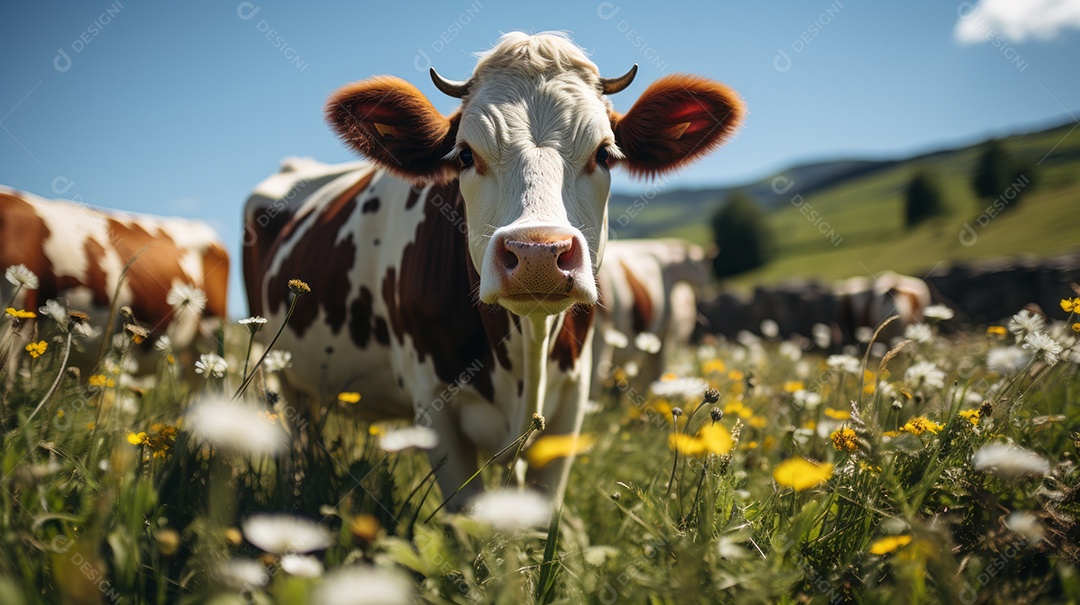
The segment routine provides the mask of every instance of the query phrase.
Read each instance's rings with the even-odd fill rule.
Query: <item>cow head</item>
[[[707,153],[735,130],[745,111],[737,95],[723,85],[694,76],[670,75],[652,84],[624,116],[615,113],[604,95],[619,92],[631,83],[637,66],[621,78],[604,79],[581,50],[561,34],[528,35],[517,32],[504,35],[493,49],[482,56],[471,78],[465,82],[450,82],[431,72],[438,89],[463,100],[460,110],[449,117],[441,115],[417,89],[402,79],[382,76],[347,85],[332,95],[326,107],[328,122],[351,147],[398,175],[422,184],[457,179],[465,204],[471,261],[480,276],[479,299],[524,316],[557,314],[576,303],[596,303],[595,271],[599,267],[606,240],[610,169],[623,164],[632,174],[652,178]]]

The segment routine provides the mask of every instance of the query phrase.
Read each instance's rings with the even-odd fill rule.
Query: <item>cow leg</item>
[[[451,512],[459,511],[468,503],[470,499],[483,491],[482,479],[477,477],[464,487],[461,486],[480,468],[477,462],[477,448],[462,430],[457,410],[443,403],[434,396],[426,402],[415,405],[416,413],[415,423],[419,426],[428,426],[436,432],[439,438],[438,445],[428,452],[431,465],[437,469],[436,477],[444,500],[450,499],[445,508]],[[440,401],[440,405],[432,406],[427,403],[436,400]]]

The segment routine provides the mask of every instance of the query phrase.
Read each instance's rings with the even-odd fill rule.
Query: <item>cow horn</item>
[[[429,71],[433,82],[438,89],[445,94],[451,97],[460,98],[467,94],[472,80],[462,82],[458,81],[448,80],[439,75],[433,66]]]
[[[603,94],[610,95],[620,92],[628,87],[633,81],[636,75],[639,66],[635,63],[630,70],[625,74],[616,78],[601,78],[600,80]]]

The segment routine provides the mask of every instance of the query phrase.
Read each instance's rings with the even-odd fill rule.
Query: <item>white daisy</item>
[[[634,337],[634,344],[636,348],[646,353],[654,354],[660,351],[662,344],[660,339],[654,334],[650,332],[643,332]]]
[[[166,298],[166,302],[173,307],[174,311],[179,311],[186,308],[197,314],[204,310],[207,302],[206,294],[200,289],[189,284],[181,283],[174,285],[169,291]]]
[[[321,576],[324,570],[322,563],[315,557],[308,555],[294,554],[290,553],[282,556],[280,562],[281,569],[290,574],[296,576],[311,578]]]
[[[278,350],[272,350],[265,358],[262,365],[263,369],[268,372],[278,372],[292,365],[291,361],[292,357],[290,351]]]
[[[27,267],[23,264],[17,264],[7,268],[5,272],[5,276],[8,281],[14,285],[28,289],[37,289],[39,285],[38,277]]]
[[[1062,346],[1045,333],[1039,332],[1029,333],[1024,337],[1023,348],[1031,350],[1037,355],[1041,353],[1044,361],[1051,366],[1056,364],[1063,349]]]
[[[211,375],[222,379],[228,370],[228,364],[225,359],[215,354],[211,353],[201,355],[199,360],[195,362],[196,374],[205,375],[208,379]]]
[[[653,382],[650,389],[656,396],[668,399],[678,399],[691,400],[700,399],[709,387],[708,383],[704,379],[693,377],[686,377],[684,378],[676,378],[669,380],[662,380]]]
[[[269,575],[262,563],[249,559],[232,559],[222,563],[217,570],[218,577],[225,583],[234,588],[248,590],[265,585],[269,580]]]
[[[791,341],[783,341],[778,348],[778,354],[792,362],[796,362],[799,361],[802,355],[802,351],[800,347]]]
[[[1026,309],[1020,311],[1011,318],[1008,324],[1008,328],[1016,337],[1017,342],[1022,342],[1024,338],[1027,334],[1045,331],[1045,321],[1042,316],[1033,314]]]
[[[869,342],[873,336],[875,329],[869,326],[858,326],[854,332],[854,336],[857,342],[862,343]]]
[[[256,316],[246,318],[238,321],[239,324],[246,326],[251,334],[255,334],[268,322],[267,318],[256,315]]]
[[[1031,354],[1016,346],[1010,346],[1006,347],[996,347],[987,351],[986,364],[988,369],[993,372],[1001,374],[1012,374],[1023,368],[1031,358]]]
[[[938,320],[946,320],[954,318],[954,311],[951,309],[943,305],[938,304],[936,305],[930,305],[923,310],[923,316],[926,318]]]
[[[862,365],[862,361],[852,355],[840,354],[838,355],[830,355],[826,360],[827,364],[829,368],[838,370],[845,373],[856,374],[860,372]]]
[[[172,345],[171,338],[167,335],[160,336],[155,344],[155,349],[163,353],[168,354],[172,352]]]
[[[1030,475],[1046,475],[1050,469],[1048,461],[1034,452],[1018,446],[1002,443],[992,443],[982,447],[973,455],[972,462],[976,469],[993,471],[1000,476],[1007,479],[1012,479]]]
[[[779,323],[772,319],[763,319],[759,326],[760,331],[763,336],[769,339],[776,338],[779,334]]]
[[[933,339],[933,335],[929,326],[921,323],[910,324],[905,327],[904,334],[904,338],[912,340],[921,344],[929,343]]]
[[[814,392],[803,390],[798,390],[793,393],[793,398],[795,402],[801,405],[804,409],[811,410],[815,409],[821,403],[823,398],[820,394]]]
[[[945,384],[945,373],[939,369],[931,362],[922,361],[916,363],[909,367],[905,373],[905,381],[914,385],[924,385],[930,387],[942,388]]]
[[[605,329],[603,335],[604,342],[610,346],[619,349],[623,349],[627,347],[629,343],[627,336],[621,331],[613,329]]]
[[[410,582],[396,572],[365,566],[343,566],[328,574],[315,591],[312,602],[333,605],[407,605],[413,603],[413,592]]]
[[[245,519],[241,525],[245,538],[252,544],[264,551],[276,554],[303,553],[326,549],[333,544],[332,535],[328,530],[311,520],[286,514],[255,514]]]
[[[224,397],[208,399],[197,404],[188,412],[185,425],[195,438],[220,448],[254,456],[277,454],[288,446],[287,436],[279,425],[267,419],[265,411],[256,406],[243,402],[235,402]]]
[[[1005,524],[1010,530],[1024,537],[1031,545],[1035,545],[1043,539],[1045,535],[1045,531],[1037,515],[1030,511],[1014,511],[1006,517]]]
[[[470,516],[491,526],[497,530],[511,532],[521,531],[541,526],[547,525],[550,520],[552,505],[550,501],[535,491],[504,490],[483,493],[474,500],[469,512]]]
[[[39,308],[39,314],[44,315],[49,317],[59,324],[62,329],[66,330],[68,325],[69,320],[66,308],[55,299],[49,299],[45,305]]]
[[[72,328],[72,333],[76,336],[82,337],[88,339],[94,339],[104,331],[100,328],[89,324],[85,322],[76,322]]]
[[[389,430],[380,437],[380,447],[384,450],[390,452],[396,452],[411,448],[430,450],[438,444],[438,435],[432,428],[419,426],[412,426],[404,428]]]
[[[830,347],[832,339],[832,330],[829,325],[822,323],[815,323],[811,329],[812,340],[817,347],[821,349],[827,349]]]

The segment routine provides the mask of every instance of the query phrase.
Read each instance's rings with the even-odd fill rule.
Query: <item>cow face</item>
[[[453,84],[433,74],[438,88],[463,100],[461,111],[444,118],[416,88],[397,78],[380,77],[346,86],[332,96],[327,106],[328,121],[352,147],[398,175],[421,183],[458,179],[465,204],[471,261],[480,276],[479,299],[523,316],[556,314],[576,303],[596,303],[595,276],[605,245],[611,167],[623,163],[634,175],[651,176],[666,172],[709,151],[735,129],[744,111],[737,96],[721,84],[690,76],[669,76],[651,85],[624,117],[613,112],[605,96],[629,85],[633,72],[618,80],[604,80],[582,51],[561,35],[505,34],[495,48],[483,56],[469,82]]]

